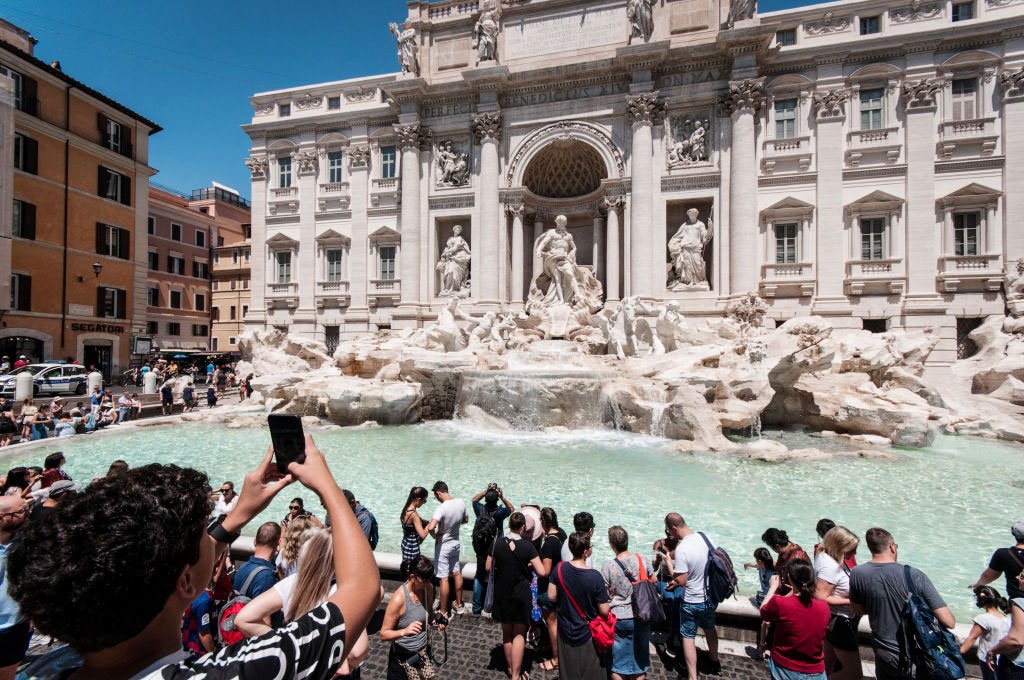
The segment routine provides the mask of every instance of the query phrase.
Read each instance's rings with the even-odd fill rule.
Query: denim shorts
[[[713,629],[715,625],[715,616],[716,608],[706,603],[687,603],[683,602],[680,606],[680,632],[683,637],[689,639],[696,638],[698,628],[705,630]]]
[[[824,672],[816,673],[803,673],[787,669],[777,664],[769,658],[769,663],[770,677],[774,680],[826,680],[826,675]]]

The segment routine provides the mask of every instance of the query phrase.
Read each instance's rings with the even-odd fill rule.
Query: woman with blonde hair
[[[816,597],[826,601],[830,608],[830,616],[825,643],[825,668],[829,680],[861,680],[862,674],[857,632],[859,618],[855,615],[849,598],[850,582],[850,570],[846,562],[855,555],[860,539],[846,527],[836,526],[826,533],[814,562],[814,571],[816,579]]]
[[[276,562],[279,578],[283,579],[297,573],[299,555],[306,532],[314,527],[307,517],[300,516],[293,519],[285,526],[280,539],[278,556]]]
[[[270,589],[251,601],[236,615],[235,625],[247,637],[259,636],[271,631],[270,617],[277,612],[283,612],[286,622],[295,621],[325,602],[335,589],[335,578],[332,535],[329,529],[307,529],[299,538],[300,545],[296,573],[281,580]],[[369,652],[368,638],[364,630],[339,670],[339,678],[359,678],[358,668]],[[299,520],[295,519],[289,524],[289,528]]]

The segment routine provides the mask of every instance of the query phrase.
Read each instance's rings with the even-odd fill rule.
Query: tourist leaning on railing
[[[331,679],[379,604],[380,581],[373,556],[358,524],[328,468],[323,455],[307,435],[305,463],[291,463],[287,477],[278,473],[271,451],[246,477],[237,506],[221,520],[206,526],[210,509],[207,475],[191,469],[159,465],[134,468],[120,476],[98,480],[45,523],[28,525],[20,542],[10,548],[8,574],[12,594],[24,614],[43,633],[68,643],[82,658],[61,649],[46,654],[23,671],[23,678],[65,677],[73,668],[75,680],[136,677],[144,680],[254,678]],[[180,626],[184,610],[210,582],[213,568],[245,525],[267,507],[273,498],[295,479],[317,493],[332,520],[332,541],[347,548],[333,553],[338,589],[321,605],[304,615],[285,631],[273,631],[198,658],[189,658],[181,649]]]

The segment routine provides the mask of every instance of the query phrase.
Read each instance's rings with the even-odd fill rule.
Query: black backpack
[[[909,595],[902,611],[903,631],[906,636],[910,662],[917,670],[917,677],[923,680],[957,680],[966,677],[966,664],[959,651],[959,642],[953,634],[939,623],[931,609],[920,595],[912,579],[910,566],[904,566],[904,575]]]
[[[472,531],[472,543],[475,553],[479,555],[489,554],[489,553],[498,533],[498,524],[494,517],[494,513],[484,510],[477,518]]]

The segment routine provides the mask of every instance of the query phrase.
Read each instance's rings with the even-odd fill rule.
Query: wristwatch
[[[222,525],[226,515],[220,515],[211,521],[207,528],[207,533],[218,542],[224,543],[230,545],[239,538],[240,532],[230,532],[224,529]]]

